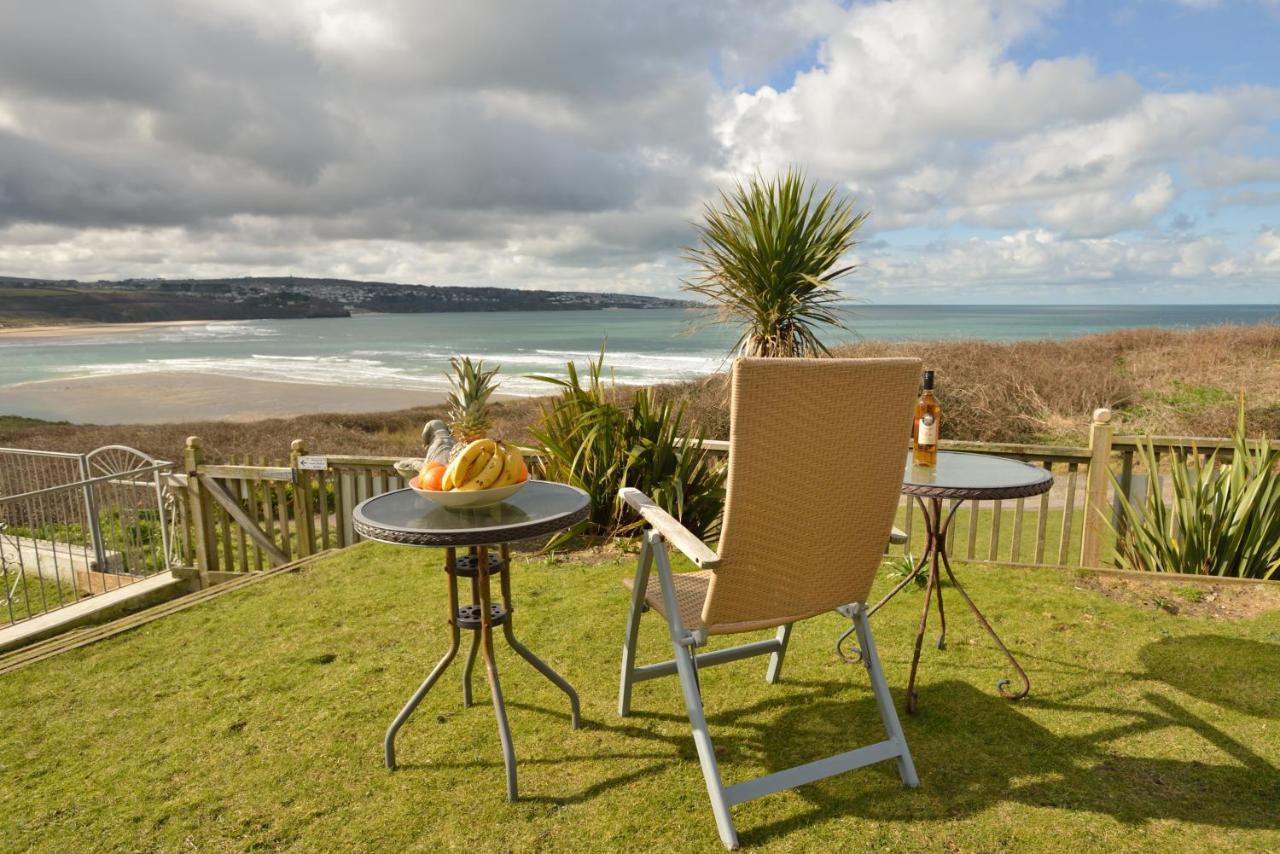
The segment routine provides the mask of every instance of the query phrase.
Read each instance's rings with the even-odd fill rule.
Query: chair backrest
[[[742,358],[733,366],[730,450],[726,503],[719,548],[720,560],[703,605],[703,622],[713,631],[743,631],[774,626],[866,600],[886,546],[898,504],[921,366],[918,359],[816,359]]]

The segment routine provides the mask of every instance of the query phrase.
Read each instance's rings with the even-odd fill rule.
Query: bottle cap
[[[935,372],[932,370],[925,370],[923,373],[923,388],[926,390],[932,390],[934,387],[934,376]]]

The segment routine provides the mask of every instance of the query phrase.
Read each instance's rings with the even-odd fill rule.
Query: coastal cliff
[[[128,279],[113,281],[42,280],[16,277],[0,277],[0,327],[46,324],[115,323],[189,320],[228,320],[345,317],[358,312],[411,313],[675,308],[694,306],[688,301],[635,295],[593,292],[528,290],[487,286],[453,286],[417,285],[318,278],[254,277],[219,279]]]

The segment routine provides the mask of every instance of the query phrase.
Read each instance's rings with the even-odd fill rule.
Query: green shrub
[[[567,378],[539,376],[533,378],[558,386],[562,392],[541,408],[541,421],[529,429],[532,436],[544,448],[546,477],[580,487],[592,499],[589,525],[595,533],[613,536],[639,529],[641,521],[616,495],[624,485],[639,489],[705,541],[717,536],[724,502],[726,470],[703,446],[704,432],[688,427],[683,406],[670,400],[658,401],[652,389],[635,389],[628,404],[621,390],[603,380],[604,351],[588,365],[585,385],[574,363],[567,364]]]
[[[1169,467],[1173,497],[1171,506],[1164,503],[1156,476],[1158,462],[1153,445],[1149,441],[1138,445],[1138,452],[1151,476],[1145,501],[1131,503],[1116,483],[1123,523],[1117,534],[1118,564],[1129,569],[1268,579],[1280,572],[1280,448],[1274,450],[1265,438],[1251,451],[1245,438],[1244,409],[1240,406],[1231,461],[1219,465],[1215,454],[1204,460],[1197,454],[1175,453]]]

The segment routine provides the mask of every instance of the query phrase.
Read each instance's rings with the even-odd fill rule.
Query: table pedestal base
[[[1021,683],[1021,689],[1016,692],[1010,690],[1011,680],[1003,678],[997,682],[997,691],[1007,699],[1016,700],[1026,696],[1030,690],[1030,682],[1025,672],[983,615],[955,576],[948,559],[946,537],[956,510],[962,502],[958,501],[944,515],[942,498],[916,499],[925,518],[927,536],[925,549],[914,569],[869,611],[869,616],[875,613],[899,592],[913,582],[927,566],[928,572],[924,603],[915,641],[907,692],[907,713],[914,713],[918,705],[915,681],[932,599],[936,596],[940,627],[937,642],[937,649],[945,649],[946,622],[942,596],[941,571],[944,570],[952,586],[959,592],[983,629],[989,634],[1011,665]]]
[[[567,695],[570,701],[572,728],[580,727],[580,706],[577,694],[569,683],[515,638],[513,630],[510,585],[510,548],[503,544],[497,561],[492,560],[488,547],[471,548],[470,554],[459,557],[454,548],[446,549],[445,569],[448,575],[450,646],[443,657],[412,696],[388,728],[384,741],[385,761],[389,770],[396,767],[394,742],[396,734],[457,655],[460,644],[460,628],[474,632],[463,670],[463,705],[469,708],[473,703],[471,683],[472,670],[478,651],[483,653],[487,679],[496,713],[506,772],[508,800],[515,801],[518,797],[515,755],[494,655],[493,628],[500,625],[509,646]],[[459,607],[457,580],[459,576],[471,578],[472,604]],[[499,576],[502,604],[491,602],[490,577],[495,569]]]

